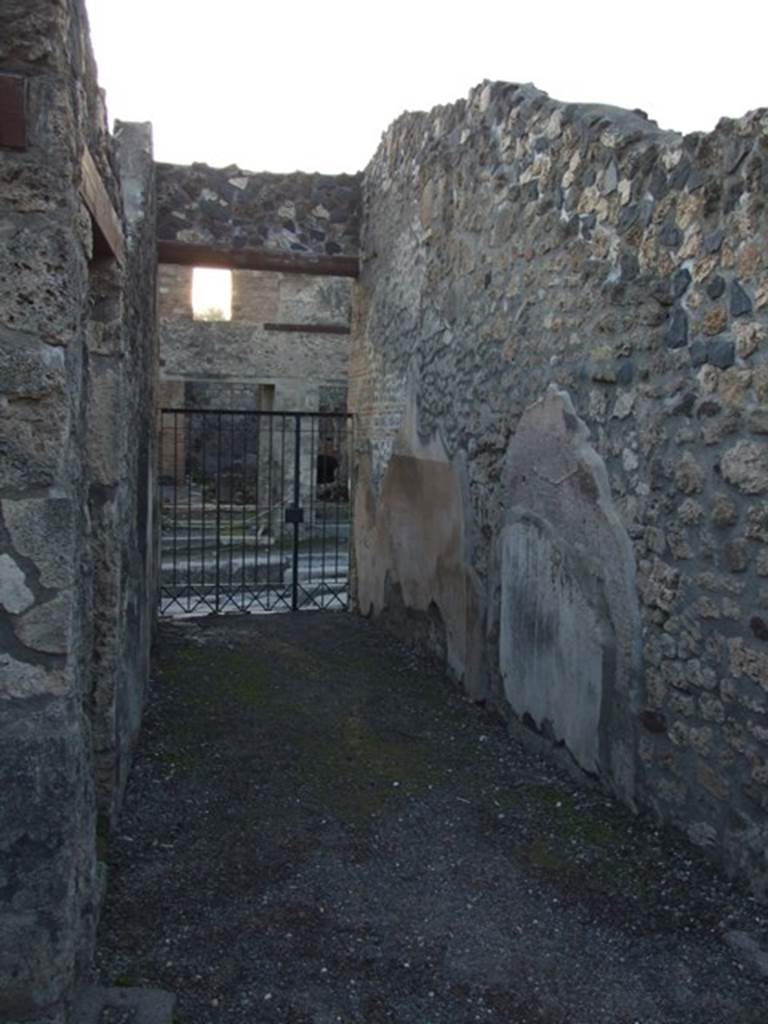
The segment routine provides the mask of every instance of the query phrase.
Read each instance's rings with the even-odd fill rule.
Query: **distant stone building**
[[[346,409],[352,280],[266,271],[233,271],[232,319],[207,321],[194,318],[192,304],[192,268],[159,264],[158,297],[162,405],[171,406],[341,412]]]

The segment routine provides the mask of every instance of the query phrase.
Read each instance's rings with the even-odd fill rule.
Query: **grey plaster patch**
[[[176,1000],[175,995],[171,992],[150,988],[110,987],[91,986],[81,992],[74,1006],[71,1018],[71,1024],[171,1024]]]
[[[500,622],[499,660],[507,700],[519,718],[529,714],[542,731],[551,730],[556,740],[562,740],[583,769],[596,773],[599,766],[599,725],[603,686],[602,678],[604,655],[601,637],[607,625],[599,611],[593,607],[580,581],[585,568],[572,565],[566,552],[540,523],[520,522],[509,526],[502,532],[502,588]]]

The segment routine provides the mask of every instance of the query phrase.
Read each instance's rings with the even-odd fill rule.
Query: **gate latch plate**
[[[300,524],[304,522],[304,510],[302,507],[292,506],[285,509],[285,522],[289,524]]]

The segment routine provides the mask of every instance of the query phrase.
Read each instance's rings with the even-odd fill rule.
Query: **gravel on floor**
[[[151,696],[120,825],[105,841],[109,881],[95,965],[102,985],[162,988],[177,992],[177,1024],[471,1024],[768,1024],[768,981],[760,972],[760,956],[768,946],[767,910],[722,876],[682,839],[634,816],[597,790],[578,786],[565,772],[525,750],[490,712],[468,701],[429,658],[362,618],[338,612],[258,617],[228,617],[161,624]]]

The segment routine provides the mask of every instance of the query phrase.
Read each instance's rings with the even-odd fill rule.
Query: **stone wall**
[[[493,700],[515,721],[559,748],[633,807],[649,807],[766,894],[768,887],[768,238],[768,112],[720,123],[711,135],[662,132],[640,112],[557,103],[532,87],[487,82],[456,105],[403,116],[391,127],[365,173],[360,284],[350,367],[350,405],[358,415],[355,529],[358,607],[428,635],[473,696]]]
[[[157,600],[156,559],[158,525],[155,521],[158,429],[157,410],[158,342],[155,300],[156,284],[154,167],[150,125],[116,123],[113,150],[120,185],[126,244],[126,261],[114,296],[114,330],[109,343],[100,329],[89,323],[90,398],[89,409],[91,543],[103,559],[93,578],[99,589],[94,615],[96,635],[94,674],[91,702],[95,737],[97,793],[100,811],[113,825],[122,799],[133,748],[138,735]]]
[[[310,274],[249,271],[232,271],[232,319],[257,323],[300,325],[304,324],[349,327],[352,283],[348,278],[318,277]]]
[[[162,370],[163,381],[208,382],[226,387],[267,384],[277,387],[275,409],[299,408],[316,410],[318,390],[321,385],[346,383],[349,336],[306,334],[295,332],[267,331],[262,326],[246,323],[160,320],[163,365]],[[298,401],[298,405],[285,404]]]
[[[181,395],[174,385],[185,384],[182,404],[208,408],[266,408],[259,397],[264,386],[272,389],[272,409],[317,411],[323,402],[327,408],[330,394],[336,394],[334,411],[345,410],[352,281],[342,278],[262,271],[233,271],[232,317],[230,321],[192,320],[191,299],[186,314],[182,312],[185,289],[191,288],[191,272],[185,277],[188,268],[159,265],[160,340],[164,405],[174,405]]]
[[[183,404],[211,408],[272,408],[276,410],[345,410],[352,270],[357,271],[361,175],[256,174],[233,167],[217,170],[200,163],[189,166],[158,164],[158,245],[161,261],[158,279],[162,387],[161,404],[170,406],[183,397]],[[230,321],[194,321],[191,301],[192,265],[213,265],[232,269],[232,317]],[[238,262],[237,256],[250,254],[244,266]],[[272,266],[272,256],[287,259]]]
[[[193,267],[168,264],[160,264],[157,269],[157,306],[158,316],[170,318],[184,318],[191,319],[193,315],[192,298],[193,274]]]
[[[282,174],[256,173],[233,166],[219,170],[203,164],[175,165],[157,164],[158,202],[158,238],[160,242],[202,245],[228,250],[251,250],[317,258],[356,256],[358,249],[358,225],[360,202],[360,175]]]
[[[114,141],[109,137],[88,40],[83,0],[10,0],[0,10],[0,73],[21,82],[26,130],[22,145],[0,148],[0,472],[0,844],[3,909],[0,919],[0,1021],[63,1021],[75,977],[90,957],[102,885],[96,842],[97,806],[108,820],[115,812],[136,730],[146,671],[152,608],[153,377],[155,373],[153,168],[147,126],[122,125]],[[105,239],[85,205],[83,154],[87,145],[104,190],[102,209],[113,208],[121,259],[106,251]]]

